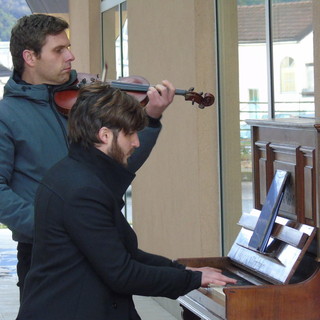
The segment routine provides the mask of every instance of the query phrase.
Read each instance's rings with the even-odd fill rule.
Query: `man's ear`
[[[106,127],[103,127],[99,129],[98,133],[98,137],[101,142],[102,143],[108,145],[112,142],[113,134],[112,130]]]
[[[28,64],[30,66],[34,66],[36,59],[36,55],[35,57],[34,51],[26,49],[27,50],[24,50],[22,54],[23,56],[23,58],[26,64]]]

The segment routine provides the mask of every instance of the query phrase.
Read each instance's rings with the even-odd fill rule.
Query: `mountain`
[[[31,11],[25,0],[0,0],[0,41],[9,41],[10,39],[11,30],[16,21],[21,17],[25,15],[31,14]]]

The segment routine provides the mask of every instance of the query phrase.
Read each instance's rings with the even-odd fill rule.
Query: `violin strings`
[[[131,91],[144,92],[148,91],[148,90],[150,86],[145,84],[137,84],[127,83],[119,81],[112,81],[110,85],[116,88]],[[177,89],[175,91],[176,96],[177,95],[184,95],[189,92],[187,90]]]
[[[144,92],[148,91],[148,90],[150,86],[148,85],[141,84],[123,83],[125,82],[112,81],[111,84],[113,87],[125,90],[132,91]]]

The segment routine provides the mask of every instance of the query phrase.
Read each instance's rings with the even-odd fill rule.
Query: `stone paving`
[[[16,254],[16,243],[11,238],[11,232],[7,229],[0,229],[0,320],[12,320],[16,319],[19,303],[19,291],[17,286],[16,265],[17,261]]]

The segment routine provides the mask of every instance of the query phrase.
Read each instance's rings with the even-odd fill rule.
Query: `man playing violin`
[[[5,86],[3,100],[0,101],[0,222],[8,226],[12,232],[14,240],[18,242],[18,260],[17,271],[19,280],[18,284],[21,296],[25,277],[30,267],[33,240],[34,220],[34,202],[35,194],[39,184],[47,170],[60,160],[67,155],[69,145],[67,134],[67,118],[58,112],[54,100],[54,93],[69,87],[77,80],[77,72],[72,69],[72,62],[75,58],[70,49],[70,43],[65,31],[69,27],[67,21],[48,15],[36,14],[21,18],[12,29],[10,47],[14,68],[13,74]],[[163,112],[173,100],[175,89],[169,81],[164,81],[155,88],[150,88],[147,94],[149,99],[146,109],[148,117],[148,126],[139,133],[141,147],[135,151],[128,161],[128,170],[135,173],[148,157],[156,141],[161,129],[160,119]]]

